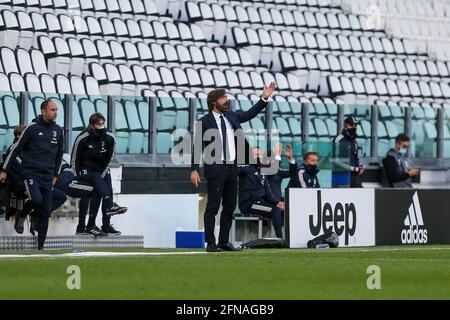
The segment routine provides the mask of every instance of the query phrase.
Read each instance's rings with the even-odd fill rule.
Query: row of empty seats
[[[11,73],[8,75],[0,72],[0,93],[14,92],[18,95],[22,92],[28,92],[32,94],[37,93],[44,93],[51,96],[55,95],[56,93],[63,94],[90,95],[100,95],[100,91],[97,79],[89,76],[82,77],[74,76],[67,77],[64,75],[51,76],[47,74],[42,74],[39,76],[33,73],[27,73],[23,76],[17,73]]]
[[[403,0],[340,0],[343,5],[355,14],[363,14],[374,17],[380,27],[385,28],[391,35],[403,37],[408,37],[415,41],[420,51],[427,52],[440,59],[450,60],[450,56],[449,52],[450,46],[450,2],[441,0],[432,1],[410,0],[407,1]]]
[[[405,98],[434,99],[450,99],[450,86],[448,82],[439,82],[431,81],[427,82],[422,80],[407,80],[381,79],[377,78],[375,79],[340,76],[328,76],[328,83],[331,96],[332,95],[352,95],[375,96],[381,97],[385,96]]]
[[[117,17],[111,19],[107,17],[81,16],[73,16],[63,13],[57,15],[53,13],[46,13],[19,11],[14,12],[8,9],[3,9],[0,14],[0,28],[3,29],[0,39],[1,45],[14,49],[18,46],[28,49],[32,47],[37,47],[36,42],[38,36],[42,34],[54,34],[65,37],[76,36],[82,38],[82,37],[101,38],[105,40],[112,39],[128,39],[131,41],[149,41],[147,42],[164,41],[205,42],[205,38],[200,27],[194,24],[190,25],[185,23],[174,23],[168,19],[167,21],[128,18],[124,19]]]
[[[39,46],[46,57],[50,74],[60,73],[64,74],[81,75],[87,72],[88,62],[104,62],[125,63],[130,65],[138,63],[142,65],[191,66],[195,68],[216,68],[251,69],[255,67],[252,57],[246,49],[225,48],[218,46],[199,46],[191,45],[187,46],[182,44],[173,45],[168,43],[162,44],[155,43],[147,44],[143,42],[134,43],[127,41],[121,43],[115,40],[106,41],[102,39],[95,40],[55,37],[51,39],[45,36],[39,36]]]
[[[130,67],[124,64],[117,65],[110,63],[101,64],[92,62],[89,66],[90,75],[94,77],[98,82],[102,93],[114,95],[140,95],[142,90],[149,89],[156,87],[181,87],[188,88],[192,91],[196,91],[221,87],[230,89],[232,92],[236,91],[261,90],[265,84],[275,81],[280,91],[284,92],[297,93],[305,91],[307,87],[303,87],[298,78],[295,74],[273,73],[266,71],[247,71],[241,70],[237,72],[231,69],[210,69],[202,68],[198,70],[190,67],[185,68],[175,67],[171,68],[163,66],[156,67],[152,66],[142,66],[137,64]]]
[[[417,52],[413,44],[408,39],[390,38],[383,36],[348,35],[340,34],[338,35],[330,33],[290,31],[286,30],[281,31],[273,29],[269,30],[261,28],[257,29],[248,27],[249,28],[233,27],[232,31],[235,45],[244,46],[250,45],[255,46],[262,46],[279,47],[297,49],[343,51],[362,52],[366,54],[370,53],[387,55],[391,54],[398,55],[417,55]]]
[[[158,8],[153,0],[0,0],[0,6],[23,7],[29,10],[37,9],[42,10],[65,10],[88,12],[106,14],[120,14],[138,16],[142,15],[147,16],[154,15],[159,16]]]
[[[407,77],[420,77],[421,79],[432,78],[449,78],[450,74],[450,60],[446,63],[442,61],[435,61],[431,59],[423,58],[418,59],[404,58],[397,58],[383,57],[385,58],[351,55],[353,56],[328,54],[324,55],[319,53],[314,55],[309,53],[302,54],[298,52],[290,53],[286,51],[280,51],[280,62],[284,71],[301,70],[315,70],[328,71],[340,73],[362,73],[366,75],[376,74],[379,75],[389,75],[390,78]]]
[[[214,3],[189,1],[185,3],[185,12],[182,11],[180,20],[185,21],[206,21],[210,20],[216,22],[225,21],[228,23],[248,24],[254,26],[261,26],[265,25],[278,26],[285,28],[294,28],[301,27],[327,29],[333,29],[357,31],[375,31],[367,23],[367,18],[363,15],[359,16],[351,14],[346,14],[342,12],[328,11],[318,11],[282,9],[277,9],[276,7],[268,8],[263,5],[256,5],[252,3],[230,6],[232,5]]]
[[[431,1],[417,0],[338,0],[337,2],[345,7],[349,7],[356,12],[367,13],[367,7],[373,6],[377,8],[380,13],[401,16],[426,17],[427,19],[438,18],[450,18],[450,3],[445,0],[435,0]]]

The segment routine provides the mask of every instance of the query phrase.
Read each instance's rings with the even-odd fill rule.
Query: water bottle
[[[329,244],[318,244],[316,247],[316,249],[330,249],[330,248]]]

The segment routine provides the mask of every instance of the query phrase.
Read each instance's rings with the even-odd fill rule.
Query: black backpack
[[[307,247],[310,248],[316,248],[317,245],[327,244],[332,248],[337,248],[339,244],[339,239],[336,233],[334,232],[328,232],[315,238],[309,241],[308,240]]]
[[[272,239],[273,238],[269,238],[265,239],[259,239],[248,242],[241,245],[242,248],[261,249],[268,249],[273,248],[277,249],[284,248],[288,248],[287,242],[283,239],[276,238]]]

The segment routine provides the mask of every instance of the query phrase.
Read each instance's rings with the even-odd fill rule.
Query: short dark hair
[[[312,155],[314,155],[318,157],[318,153],[316,152],[306,152],[303,156],[303,160],[305,161]]]
[[[52,99],[48,98],[50,99],[47,99],[41,103],[40,109],[42,110],[46,109],[51,102],[53,102]]]
[[[225,95],[226,95],[226,90],[222,88],[218,88],[220,89],[215,89],[209,92],[207,96],[207,103],[209,111],[211,113],[214,107],[214,104],[217,100]]]
[[[100,113],[98,112],[93,114],[92,114],[89,119],[89,123],[90,125],[94,125],[100,122],[101,120],[106,121],[105,117]]]
[[[400,134],[396,136],[395,142],[396,144],[404,142],[409,142],[410,140],[409,136],[405,134]]]

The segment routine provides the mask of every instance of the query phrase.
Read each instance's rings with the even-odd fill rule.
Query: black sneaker
[[[224,250],[220,248],[215,244],[211,243],[213,244],[208,244],[206,248],[206,251],[209,252],[223,252]]]
[[[24,223],[26,219],[26,214],[22,213],[24,212],[20,212],[16,214],[14,227],[15,231],[19,234],[23,234],[24,230]]]
[[[76,235],[90,235],[90,234],[88,231],[87,233],[86,226],[84,225],[78,225],[76,229]]]
[[[118,204],[114,202],[111,208],[110,207],[106,213],[107,216],[111,216],[115,215],[122,214],[126,213],[128,208],[126,207],[122,207],[118,205]]]
[[[121,232],[115,229],[113,229],[115,228],[111,225],[107,226],[102,226],[102,231],[107,234],[110,235],[117,235],[115,236],[121,235]]]
[[[101,237],[105,237],[109,235],[108,234],[103,232],[96,226],[87,226],[86,228],[86,232],[95,236]]]

